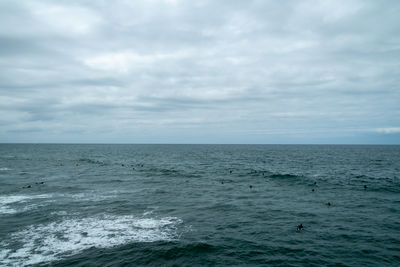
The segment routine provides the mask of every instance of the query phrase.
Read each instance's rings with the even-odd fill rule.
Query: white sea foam
[[[146,211],[146,213],[145,211],[143,215],[146,216],[150,215],[154,213],[154,211]]]
[[[22,243],[21,247],[15,250],[5,250],[0,253],[0,264],[15,266],[20,266],[52,261],[68,256],[80,253],[84,250],[92,247],[105,248],[136,242],[170,241],[175,239],[179,236],[177,232],[177,226],[183,222],[179,219],[174,217],[156,218],[139,218],[132,216],[101,216],[103,217],[73,219],[69,219],[44,225],[32,226],[19,232],[11,234],[10,239]],[[8,243],[0,246],[7,247]]]
[[[70,197],[76,201],[83,201],[81,200],[90,201],[100,201],[109,199],[118,197],[116,196],[118,195],[108,195],[100,194],[95,192],[92,192],[88,193],[80,193],[69,195],[69,197]]]
[[[58,193],[53,195],[56,197],[61,197],[67,199],[69,199],[69,201],[74,201],[78,202],[85,201],[99,201],[106,200],[118,197],[118,195],[116,194],[106,194],[93,191],[94,192],[88,192],[72,194],[66,193]]]
[[[48,198],[51,196],[46,194],[43,194],[39,195],[16,195],[0,196],[0,214],[11,214],[16,213],[20,211],[25,211],[34,207],[38,205],[31,205],[33,204],[26,205],[22,207],[20,207],[19,211],[14,205],[16,204],[28,202],[30,200],[35,199]]]
[[[64,197],[72,200],[73,201],[100,201],[109,199],[117,197],[117,195],[106,195],[96,194],[94,191],[89,193],[67,194],[51,194],[29,195],[12,195],[0,196],[0,214],[12,214],[20,212],[24,212],[44,205],[47,203],[56,201],[56,197]],[[32,203],[32,200],[36,199],[46,199],[45,202],[39,203],[38,202]]]
[[[0,171],[8,171],[12,169],[6,167],[2,167],[1,166]]]
[[[65,211],[57,211],[55,212],[51,212],[51,215],[64,216],[68,215],[69,214]]]

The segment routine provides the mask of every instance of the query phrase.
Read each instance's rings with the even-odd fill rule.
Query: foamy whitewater
[[[158,219],[150,218],[138,218],[131,216],[109,216],[74,219],[65,219],[47,224],[31,226],[20,231],[11,234],[12,242],[20,243],[22,246],[15,250],[7,249],[2,252],[3,263],[7,265],[13,265],[18,266],[49,262],[54,261],[60,258],[80,253],[86,249],[93,247],[100,248],[106,248],[131,243],[163,241],[172,241],[177,235],[176,230],[176,226],[182,222],[179,219],[170,217]],[[2,246],[10,246],[10,244],[3,242]]]
[[[0,266],[119,266],[132,265],[193,266],[216,265],[220,266],[257,265],[290,266],[330,265],[351,266],[396,266],[400,264],[400,146],[308,146],[238,145],[4,145],[0,146]],[[300,223],[305,227],[301,230],[296,229]]]

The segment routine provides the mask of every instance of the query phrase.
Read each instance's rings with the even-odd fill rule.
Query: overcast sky
[[[125,143],[400,143],[400,1],[355,1],[351,0],[295,1],[216,1],[165,0],[121,1],[28,1],[0,0],[0,142]]]

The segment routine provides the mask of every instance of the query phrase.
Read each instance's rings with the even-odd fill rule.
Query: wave
[[[147,176],[151,176],[151,177],[155,175],[159,176],[163,176],[175,178],[199,178],[203,177],[199,174],[191,172],[188,170],[182,170],[172,169],[162,168],[152,167],[154,168],[144,169],[138,169],[138,171],[139,171],[146,174]]]
[[[393,174],[385,175],[384,173],[374,174],[373,173],[369,174],[351,173],[346,178],[346,180],[337,180],[336,183],[342,185],[346,186],[350,186],[354,188],[358,188],[358,190],[365,190],[363,185],[367,185],[367,191],[386,192],[396,193],[400,192],[400,181],[397,176]]]
[[[101,180],[97,182],[104,183],[119,183],[126,182],[125,180],[117,179],[112,179],[110,180],[104,180],[106,181],[102,180]]]
[[[70,219],[43,225],[36,225],[15,233],[11,234],[11,239],[21,244],[19,248],[13,249],[6,249],[0,252],[0,263],[5,265],[22,266],[49,262],[80,253],[84,250],[94,247],[97,248],[108,248],[136,242],[172,241],[178,239],[177,228],[183,221],[175,217],[155,218],[139,218],[130,215],[126,216],[104,215],[100,217],[74,219]],[[9,244],[0,243],[3,247],[10,246]]]
[[[0,167],[0,171],[8,171],[12,169],[6,167],[2,167],[1,169]]]
[[[80,158],[78,161],[81,163],[94,164],[103,166],[106,165],[105,163],[101,161],[88,158]]]
[[[274,174],[268,175],[268,177],[273,178],[298,178],[302,177],[301,175],[297,175],[288,173],[276,173]]]
[[[0,196],[0,214],[12,214],[25,211],[30,208],[28,207],[33,207],[32,205],[21,207],[23,208],[18,209],[13,206],[22,203],[28,202],[28,200],[37,199],[48,198],[51,196],[46,194],[43,194],[39,195],[16,195]]]
[[[192,243],[179,246],[177,246],[169,250],[168,250],[164,252],[170,255],[174,255],[178,256],[185,255],[196,255],[204,253],[211,253],[217,251],[221,249],[221,247],[217,246],[204,242],[199,242],[195,243]]]
[[[118,192],[111,192],[107,194],[99,194],[98,192],[94,191],[89,191],[91,192],[86,192],[71,194],[70,193],[56,194],[56,196],[65,198],[67,201],[80,202],[87,202],[91,201],[96,202],[112,199],[118,197]]]

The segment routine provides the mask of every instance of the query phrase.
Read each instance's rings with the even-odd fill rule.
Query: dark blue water
[[[317,266],[321,265],[364,266],[399,266],[400,259],[400,146],[210,145],[20,145],[2,144],[0,148],[0,265],[9,266],[37,265],[42,266],[108,266],[131,265],[178,266],[201,265],[264,265]],[[295,230],[300,223],[304,226],[303,230]]]

